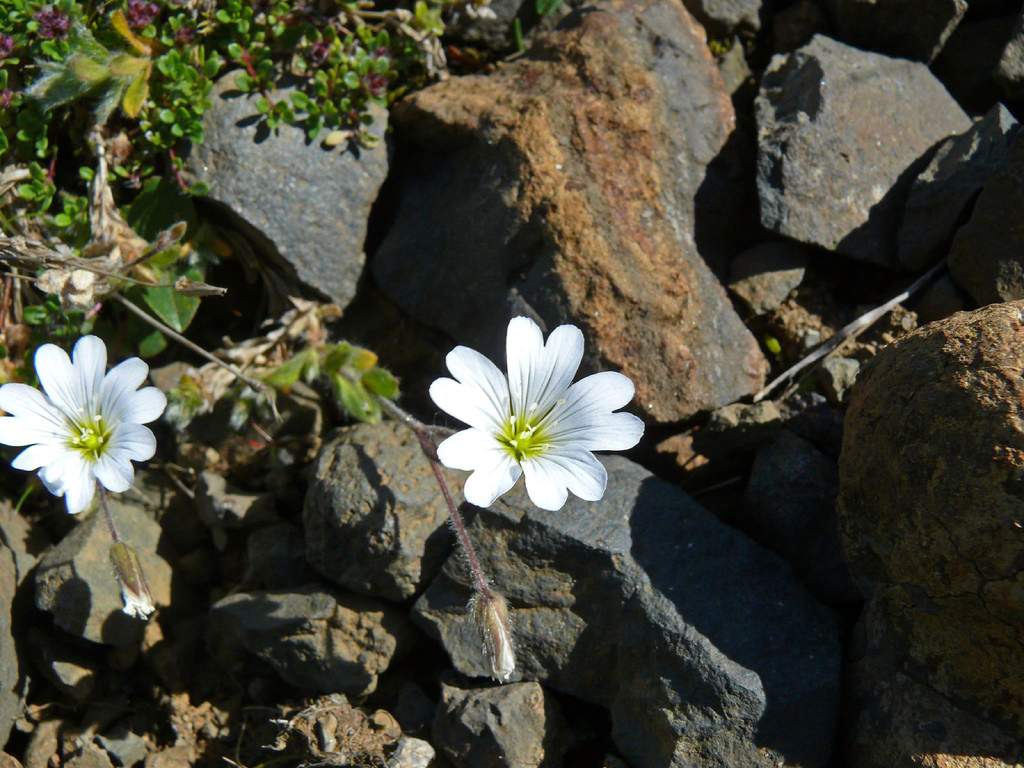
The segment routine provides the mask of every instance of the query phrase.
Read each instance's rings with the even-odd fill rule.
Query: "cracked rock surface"
[[[953,765],[929,760],[953,743],[960,754],[985,755],[994,761],[984,765],[1011,765],[1024,749],[1024,572],[1024,302],[1012,302],[956,315],[929,325],[884,350],[861,373],[847,417],[841,461],[840,528],[851,572],[869,603],[860,628],[862,640],[855,669],[855,686],[863,696],[854,735],[861,767],[902,764]],[[940,725],[944,720],[961,730],[968,719],[981,725],[960,734]],[[928,719],[927,709],[948,713]],[[914,682],[903,687],[895,679]]]

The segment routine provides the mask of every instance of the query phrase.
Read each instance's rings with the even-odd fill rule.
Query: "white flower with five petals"
[[[601,499],[607,486],[607,472],[591,451],[630,449],[638,443],[645,429],[642,421],[632,413],[616,412],[632,399],[635,389],[629,378],[617,372],[599,372],[572,383],[583,356],[583,333],[573,325],[561,325],[552,332],[545,343],[541,329],[529,318],[515,317],[509,323],[506,342],[507,378],[489,359],[468,347],[458,346],[447,355],[446,364],[453,377],[436,379],[428,390],[435,405],[470,427],[451,436],[438,445],[438,458],[448,468],[472,471],[464,486],[465,499],[478,507],[488,507],[523,475],[531,502],[543,509],[558,510],[565,504],[569,491],[587,502]]]
[[[0,418],[0,443],[13,446],[28,446],[12,460],[13,468],[36,472],[49,492],[64,497],[68,513],[76,514],[86,509],[94,497],[97,479],[109,491],[122,492],[130,488],[134,480],[133,461],[144,461],[153,457],[157,443],[151,430],[143,425],[158,418],[167,404],[164,394],[155,387],[139,388],[148,374],[148,365],[139,358],[129,358],[106,372],[107,352],[103,341],[94,336],[84,336],[75,345],[72,359],[55,344],[43,344],[35,354],[35,367],[43,392],[25,384],[13,383],[0,386],[0,408],[11,415]]]

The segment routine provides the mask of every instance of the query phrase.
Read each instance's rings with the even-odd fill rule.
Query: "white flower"
[[[438,407],[471,427],[446,438],[438,447],[438,459],[449,468],[472,471],[463,488],[467,502],[486,508],[512,487],[523,473],[530,500],[541,509],[558,510],[565,504],[569,491],[586,501],[597,501],[603,496],[607,483],[607,472],[591,451],[628,449],[638,444],[645,427],[636,415],[612,412],[626,405],[633,398],[634,386],[626,376],[615,372],[598,372],[572,384],[583,355],[583,334],[575,325],[561,325],[551,333],[545,345],[541,329],[527,317],[515,317],[508,324],[506,347],[508,378],[487,358],[464,345],[454,348],[445,359],[454,379],[442,378],[433,382],[428,393]]]
[[[13,468],[37,472],[46,488],[55,496],[63,496],[69,513],[76,514],[87,508],[93,499],[97,480],[110,491],[126,492],[134,480],[132,461],[145,461],[153,457],[157,445],[152,431],[143,425],[158,418],[167,404],[164,394],[155,387],[139,388],[148,374],[148,365],[138,358],[129,358],[105,373],[107,352],[103,341],[94,336],[85,336],[74,345],[73,362],[63,350],[52,344],[42,345],[35,354],[35,369],[44,393],[20,382],[0,386],[0,408],[12,415],[0,418],[0,443],[13,446],[29,446],[12,461]]]

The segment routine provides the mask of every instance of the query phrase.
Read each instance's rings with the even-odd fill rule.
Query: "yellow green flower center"
[[[543,423],[543,414],[536,414],[532,420],[512,415],[505,423],[501,431],[497,436],[499,442],[517,462],[540,455],[547,448],[548,442]]]
[[[72,435],[69,441],[69,445],[80,452],[89,460],[96,461],[103,452],[110,439],[112,429],[103,422],[102,416],[88,417],[78,421],[71,422],[70,426]]]

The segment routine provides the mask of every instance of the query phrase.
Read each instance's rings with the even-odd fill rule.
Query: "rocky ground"
[[[345,310],[328,332],[372,348],[402,379],[403,404],[428,423],[445,424],[425,395],[453,343],[470,344],[501,362],[504,327],[512,314],[580,325],[587,338],[584,370],[620,369],[634,381],[647,436],[629,455],[606,457],[609,491],[599,503],[572,501],[558,514],[537,510],[519,488],[486,510],[464,507],[485,571],[508,600],[520,663],[510,683],[494,684],[466,608],[469,585],[431,470],[413,435],[398,423],[346,425],[317,391],[298,383],[281,402],[281,422],[232,427],[230,403],[180,429],[160,428],[161,458],[115,506],[124,537],[139,552],[159,614],[147,624],[125,616],[107,557],[108,534],[100,516],[72,519],[37,496],[16,510],[13,492],[0,511],[0,768],[177,768],[197,764],[249,768],[296,763],[410,768],[623,768],[798,766],[1001,768],[1024,765],[1024,144],[1017,119],[1024,108],[1024,17],[1020,0],[611,0],[538,17],[531,2],[493,0],[496,18],[455,27],[454,50],[482,50],[484,65],[411,94],[375,117],[376,148],[326,150],[287,126],[265,136],[246,120],[253,105],[222,88],[186,172],[210,187],[203,214],[230,232],[274,280],[247,285],[231,260],[210,280],[233,288],[194,323],[209,339],[254,330],[282,298],[264,287],[290,286]],[[930,270],[930,281],[818,364],[765,393],[765,382]],[[190,360],[153,371],[156,385],[173,387]],[[512,18],[526,26],[526,51],[513,54]]]

